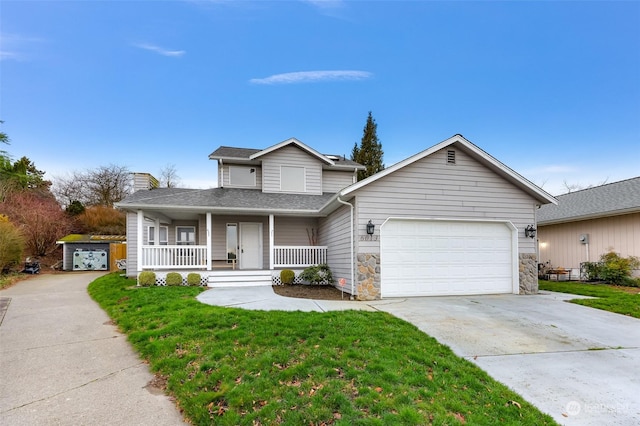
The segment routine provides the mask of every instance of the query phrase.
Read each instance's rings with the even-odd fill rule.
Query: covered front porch
[[[251,274],[262,277],[279,275],[281,269],[301,270],[312,265],[327,263],[327,246],[318,245],[317,226],[318,219],[314,217],[282,216],[269,215],[264,216],[205,214],[173,214],[171,218],[160,212],[138,210],[137,215],[137,241],[143,242],[136,247],[136,273],[145,270],[162,271],[204,271],[203,275],[214,277],[224,276],[225,281],[243,275],[246,282]],[[268,272],[261,274],[255,271]]]

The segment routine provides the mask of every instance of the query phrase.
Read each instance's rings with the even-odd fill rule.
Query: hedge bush
[[[138,279],[138,285],[140,286],[147,287],[152,286],[156,284],[156,274],[152,271],[144,271],[139,274]]]
[[[176,272],[171,272],[167,274],[166,278],[166,282],[167,286],[178,286],[182,285],[183,279],[181,274]]]
[[[13,267],[21,263],[22,261],[25,243],[23,236],[15,225],[7,220],[6,216],[0,215],[0,273],[8,272]]]
[[[201,284],[201,275],[198,273],[189,273],[187,276],[187,284],[190,286],[200,286]]]
[[[305,281],[309,282],[312,284],[330,284],[334,282],[330,268],[327,264],[323,264],[319,265],[307,267],[300,275],[300,278]]]
[[[295,272],[291,270],[287,269],[285,269],[280,272],[280,279],[282,283],[282,284],[289,285],[287,284],[292,284],[295,278]]]
[[[605,281],[612,284],[623,285],[633,285],[634,280],[631,277],[632,270],[638,268],[640,265],[640,261],[637,257],[631,256],[624,258],[612,251],[601,255],[600,260],[602,264],[600,271],[600,277]]]

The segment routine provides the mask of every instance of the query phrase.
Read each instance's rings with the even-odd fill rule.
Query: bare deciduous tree
[[[590,184],[586,186],[585,186],[578,184],[570,184],[566,181],[568,180],[563,180],[563,185],[567,191],[567,193],[569,193],[585,189],[589,189],[597,186],[601,186],[607,184],[609,179],[608,176],[607,178],[600,182],[594,185],[595,184]]]
[[[180,186],[180,177],[177,173],[176,168],[174,164],[167,164],[160,170],[159,179],[159,187],[174,188]]]
[[[67,233],[70,228],[70,220],[50,193],[41,191],[22,191],[10,194],[0,208],[9,219],[19,227],[21,233],[24,237],[28,252],[36,256],[44,256],[54,249],[56,241]]]
[[[63,205],[68,205],[75,201],[79,201],[85,206],[101,205],[110,206],[126,197],[132,191],[132,183],[131,174],[126,166],[120,166],[111,164],[107,166],[101,166],[96,169],[83,172],[75,171],[65,177],[56,177],[54,183],[53,192]]]

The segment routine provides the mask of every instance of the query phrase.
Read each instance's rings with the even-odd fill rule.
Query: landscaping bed
[[[273,289],[276,294],[287,297],[322,300],[349,300],[350,295],[347,293],[343,293],[335,287],[328,285],[316,285],[296,284],[294,285],[274,285]]]

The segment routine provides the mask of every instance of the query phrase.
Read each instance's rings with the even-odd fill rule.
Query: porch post
[[[160,245],[160,219],[158,218],[156,218],[154,226],[154,244],[156,245]]]
[[[272,270],[274,269],[274,215],[270,213],[269,218],[269,269]]]
[[[136,257],[137,258],[136,267],[138,272],[142,271],[142,252],[143,254],[142,246],[144,241],[143,238],[143,231],[144,215],[142,210],[137,210],[137,239],[136,252],[137,250]]]
[[[207,212],[206,215],[206,257],[207,255],[206,262],[206,270],[211,271],[212,267],[211,263],[212,261],[212,219],[211,212]]]

